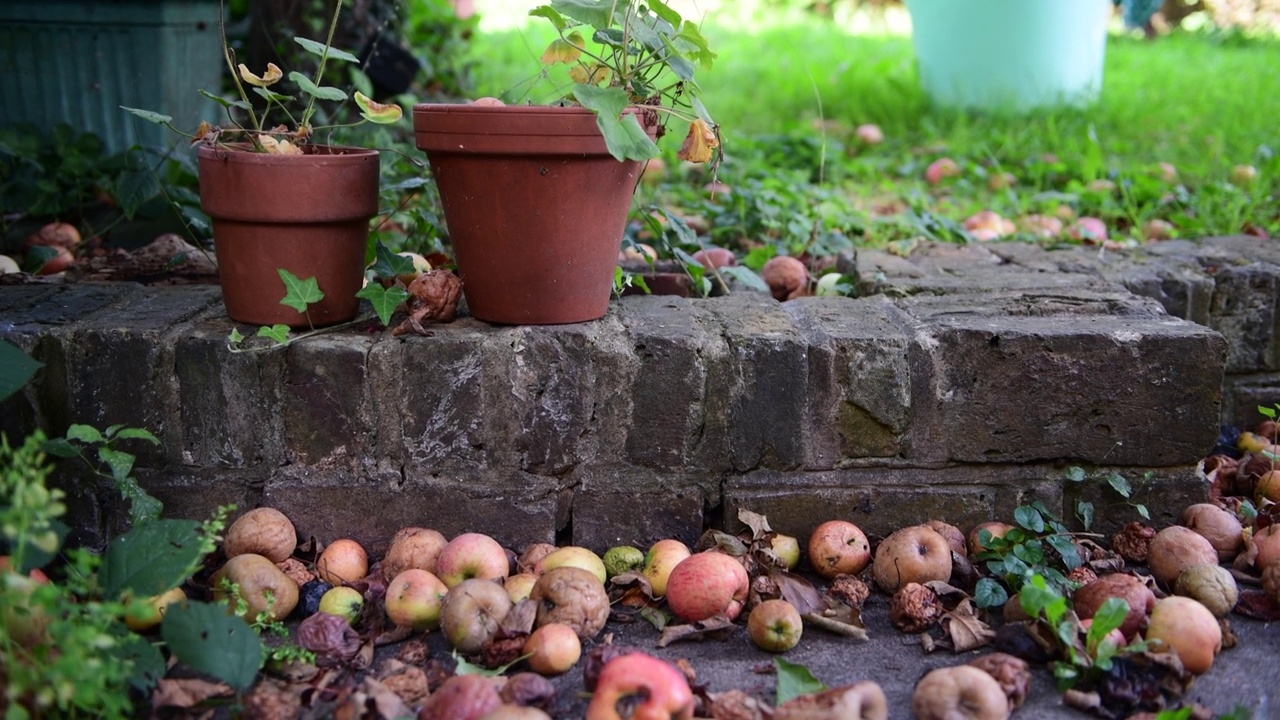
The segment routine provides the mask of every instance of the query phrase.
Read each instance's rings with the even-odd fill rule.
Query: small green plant
[[[1108,471],[1101,474],[1101,480],[1124,500],[1125,504],[1131,507],[1141,517],[1146,520],[1150,520],[1150,513],[1145,504],[1136,502],[1132,499],[1136,491],[1131,482],[1117,471]],[[1093,503],[1085,500],[1077,500],[1075,508],[1075,514],[1086,531],[1091,529],[1095,516],[1095,507]],[[1065,480],[1074,483],[1083,483],[1092,476],[1081,467],[1073,466],[1066,469]],[[1154,476],[1150,470],[1143,474],[1143,485]]]
[[[145,429],[125,427],[119,424],[110,426],[103,431],[86,424],[73,424],[68,430],[66,436],[48,441],[44,446],[44,450],[51,455],[64,458],[78,457],[98,476],[113,480],[120,493],[131,502],[131,519],[136,524],[147,522],[159,517],[164,508],[161,502],[143,490],[131,473],[137,456],[119,449],[120,442],[131,440],[143,440],[155,445],[161,444],[159,439]]]
[[[314,663],[316,659],[315,653],[302,648],[292,641],[292,636],[288,628],[281,622],[273,618],[273,612],[277,599],[274,593],[269,590],[264,591],[268,608],[250,619],[248,604],[241,593],[239,587],[228,578],[222,578],[220,589],[231,601],[231,610],[235,617],[245,620],[258,636],[270,638],[269,642],[262,643],[261,650],[263,664],[286,664],[292,662]]]
[[[567,98],[596,113],[597,121],[611,154],[618,160],[647,160],[660,154],[655,142],[646,134],[636,113],[626,113],[628,107],[647,114],[658,114],[663,125],[671,117],[691,124],[679,157],[698,163],[711,160],[720,144],[719,130],[703,104],[695,75],[698,68],[709,69],[715,57],[697,25],[685,20],[662,0],[557,0],[530,10],[530,15],[548,20],[558,35],[541,57],[544,65],[568,64],[573,85]]]
[[[1067,594],[1072,584],[1065,574],[1082,565],[1082,559],[1073,539],[1073,535],[1062,523],[1059,517],[1039,501],[1016,508],[1014,515],[1016,525],[1002,537],[997,537],[985,528],[979,532],[979,541],[986,550],[978,555],[978,560],[985,562],[986,569],[996,577],[982,577],[975,588],[975,600],[980,607],[993,607],[1001,605],[1008,600],[1010,592],[1017,594],[1035,578],[1040,578],[1039,582],[1047,582],[1058,594]]]
[[[127,717],[133,715],[133,690],[148,691],[167,670],[159,647],[127,629],[124,618],[137,604],[179,586],[201,566],[204,557],[214,549],[230,508],[223,508],[207,522],[141,518],[130,531],[112,540],[101,555],[84,548],[64,548],[60,519],[66,510],[63,492],[46,484],[52,471],[43,449],[49,444],[36,432],[15,449],[0,435],[0,544],[9,551],[8,567],[0,569],[0,662],[5,678],[5,716],[9,718],[50,717]],[[81,430],[76,435],[92,437]]]
[[[1032,575],[1018,593],[1020,604],[1028,616],[1046,625],[1063,657],[1053,663],[1053,671],[1061,691],[1080,685],[1095,683],[1112,668],[1114,659],[1120,654],[1139,652],[1146,648],[1141,642],[1121,648],[1107,636],[1122,625],[1129,611],[1128,603],[1119,598],[1110,598],[1100,607],[1088,629],[1084,630],[1063,592],[1049,583],[1043,575]]]

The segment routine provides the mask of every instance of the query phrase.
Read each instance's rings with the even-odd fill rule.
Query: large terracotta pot
[[[228,315],[235,321],[260,325],[286,324],[292,327],[325,326],[353,319],[360,308],[355,293],[361,290],[370,220],[378,210],[379,154],[375,150],[306,145],[304,155],[290,156],[246,152],[219,147],[203,147],[198,151],[201,206],[211,219],[224,301]],[[287,292],[278,272],[281,267],[301,279],[315,277],[325,298],[309,307],[307,316],[279,302]]]
[[[593,113],[577,107],[440,105],[419,103],[413,111],[416,145],[426,152],[438,188],[467,303],[473,318],[504,324],[559,324],[594,320],[606,314],[629,207],[643,163],[617,161],[608,152]]]

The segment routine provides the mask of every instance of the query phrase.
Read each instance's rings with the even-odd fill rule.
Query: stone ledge
[[[867,251],[859,255],[862,298],[808,298],[781,304],[751,292],[704,300],[657,297],[623,297],[600,322],[550,327],[499,327],[464,318],[419,338],[345,330],[265,353],[230,353],[223,342],[230,329],[215,288],[80,284],[0,286],[0,334],[47,364],[23,393],[1,406],[0,430],[17,435],[39,427],[60,434],[70,422],[146,425],[165,440],[160,449],[138,448],[142,479],[177,511],[198,518],[222,502],[270,503],[294,515],[301,531],[326,539],[351,534],[377,549],[400,525],[429,523],[449,532],[483,529],[512,544],[559,538],[593,546],[697,535],[705,521],[732,523],[740,506],[777,514],[776,526],[799,533],[827,516],[874,505],[873,528],[907,524],[939,513],[956,523],[1007,514],[1026,496],[1062,509],[1074,502],[1059,478],[1064,463],[1153,474],[1153,506],[1195,490],[1194,464],[1213,446],[1220,417],[1249,410],[1274,393],[1275,297],[1266,302],[1266,279],[1280,274],[1272,252],[1236,238],[1099,257],[1097,249],[1047,250],[1025,245],[923,246],[908,259]],[[116,503],[86,503],[87,537],[119,521]],[[1251,282],[1221,269],[1249,268]]]

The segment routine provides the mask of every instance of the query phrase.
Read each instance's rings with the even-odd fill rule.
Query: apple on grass
[[[795,647],[801,639],[803,628],[803,621],[797,609],[790,603],[782,599],[769,599],[755,606],[748,617],[748,626],[749,634],[754,644],[761,649],[772,652],[784,652]]]
[[[437,559],[437,576],[451,589],[467,579],[503,580],[509,575],[510,565],[505,549],[493,538],[481,533],[464,533],[452,539],[441,551]]]
[[[387,615],[396,626],[409,627],[417,631],[433,629],[439,626],[441,609],[448,587],[435,575],[425,570],[417,568],[411,568],[401,572],[387,585],[384,607]]]

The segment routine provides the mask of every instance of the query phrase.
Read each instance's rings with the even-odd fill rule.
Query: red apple
[[[671,571],[666,588],[666,598],[671,611],[678,617],[687,622],[696,622],[715,616],[724,616],[732,620],[740,614],[746,599],[749,587],[749,577],[741,562],[726,554],[714,550],[694,554],[682,561]]]
[[[753,643],[761,649],[772,652],[784,652],[796,646],[802,637],[803,621],[797,609],[790,603],[782,599],[769,599],[755,606],[750,613],[748,619],[748,630]]]
[[[856,574],[862,571],[871,561],[870,545],[864,532],[856,525],[850,522],[841,520],[830,520],[819,525],[810,537],[808,544],[808,554],[810,563],[820,576],[830,579],[842,574]]]
[[[958,164],[953,160],[949,158],[941,158],[930,164],[926,170],[925,175],[926,181],[931,185],[938,185],[946,179],[960,175],[960,169]]]
[[[491,580],[504,580],[509,574],[509,561],[505,550],[495,539],[480,533],[465,533],[452,539],[441,551],[437,559],[437,576],[451,589],[466,580],[476,578]]]
[[[351,539],[338,539],[325,548],[316,562],[316,572],[320,579],[333,585],[340,585],[344,582],[353,582],[366,577],[369,567],[366,551],[359,543]]]
[[[972,528],[967,536],[969,557],[974,558],[990,549],[982,542],[981,535],[984,530],[990,533],[993,538],[1003,538],[1010,530],[1014,529],[1012,525],[997,521],[988,521],[980,524]]]
[[[387,615],[395,625],[409,627],[419,631],[438,628],[443,601],[449,589],[436,575],[418,568],[409,568],[396,575],[387,586],[384,606]]]
[[[577,567],[593,573],[604,583],[607,579],[607,572],[603,560],[595,553],[587,548],[575,546],[566,546],[557,549],[547,555],[535,565],[534,574],[540,575],[551,569],[564,566]]]
[[[522,652],[526,657],[530,669],[541,675],[548,676],[559,675],[571,669],[578,661],[581,656],[581,642],[575,629],[563,623],[549,623],[536,628],[525,642]]]
[[[673,664],[642,652],[633,652],[611,658],[602,668],[586,714],[586,720],[616,720],[623,716],[620,704],[631,710],[624,716],[636,719],[669,720],[688,720],[693,717],[695,700],[687,678],[682,671]]]
[[[659,541],[652,546],[646,555],[643,573],[650,583],[654,597],[663,597],[667,591],[669,577],[673,569],[681,562],[692,555],[690,549],[681,541],[673,539],[665,539]]]
[[[854,134],[857,139],[863,143],[869,145],[874,145],[882,143],[885,139],[882,129],[877,125],[868,123],[860,125],[856,128]]]

